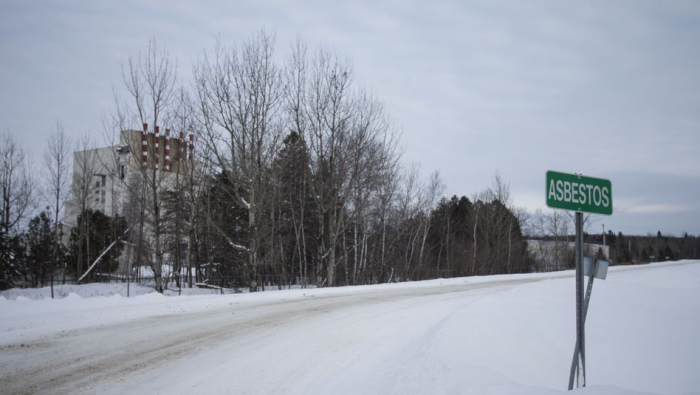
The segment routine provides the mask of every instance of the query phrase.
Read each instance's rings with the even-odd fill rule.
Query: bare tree
[[[136,264],[136,281],[140,281],[141,269],[144,259],[148,254],[149,247],[146,243],[147,205],[147,201],[148,187],[142,172],[136,172],[124,180],[127,184],[127,190],[126,199],[123,212],[123,216],[134,231],[129,234],[129,242],[127,248],[128,253],[127,258],[129,259],[126,263],[124,269],[126,275],[127,283],[131,282],[132,268],[132,263],[130,259],[134,259]]]
[[[320,226],[319,235],[318,263],[325,267],[326,275],[325,283],[330,286],[334,284],[337,259],[337,244],[344,225],[342,213],[355,180],[351,180],[351,163],[348,156],[349,134],[353,111],[350,90],[352,79],[352,71],[348,60],[343,61],[325,52],[320,52],[313,62],[312,74],[310,80],[310,116],[309,129],[306,137],[310,150],[312,165],[312,193],[316,199],[317,215]]]
[[[271,190],[268,173],[277,150],[281,135],[281,125],[277,114],[281,105],[282,89],[280,71],[273,61],[274,51],[274,38],[263,31],[249,39],[239,48],[225,49],[218,43],[213,61],[205,60],[195,72],[201,113],[201,124],[207,146],[217,167],[229,178],[231,187],[228,192],[235,201],[248,212],[248,238],[246,247],[232,240],[225,234],[221,235],[229,240],[230,247],[247,253],[251,290],[256,290],[258,283],[258,271],[266,238],[270,235],[263,217],[269,203]]]
[[[17,229],[25,217],[33,209],[33,173],[26,153],[9,132],[0,135],[0,259],[0,288],[12,287],[13,279],[17,274],[17,266],[12,264],[13,260],[10,243],[12,236],[11,232]]]
[[[209,155],[205,147],[191,149],[192,157],[181,170],[184,177],[184,204],[187,211],[187,228],[188,236],[187,259],[187,278],[189,286],[192,287],[193,283],[192,271],[196,274],[194,280],[199,282],[201,273],[200,264],[199,247],[201,243],[201,230],[205,221],[205,211],[200,206],[204,194],[210,187],[210,182],[212,178],[212,163],[207,159]]]
[[[84,262],[86,269],[89,263],[87,261],[91,255],[90,247],[90,216],[86,215],[88,211],[92,206],[91,201],[92,193],[95,189],[95,185],[93,181],[97,164],[97,158],[94,143],[87,132],[80,139],[75,142],[75,151],[73,155],[73,175],[71,188],[72,198],[68,205],[68,209],[71,213],[70,218],[76,222],[69,225],[74,227],[79,225],[78,220],[81,216],[83,217],[78,230],[78,251],[76,261],[75,274],[78,275],[82,272]],[[85,252],[83,249],[83,240],[85,240]]]
[[[548,271],[552,270],[550,267],[552,258],[551,249],[548,248],[546,240],[540,240],[540,238],[545,238],[547,235],[547,218],[541,209],[537,209],[532,216],[527,233],[533,240],[529,242],[533,244],[532,251],[537,264],[536,271]]]
[[[311,62],[306,91],[306,107],[303,111],[306,117],[303,134],[309,148],[311,167],[311,183],[319,225],[319,246],[317,259],[326,270],[326,284],[333,286],[338,261],[337,252],[338,243],[348,223],[345,212],[355,189],[364,187],[376,193],[379,183],[378,178],[383,170],[382,160],[387,164],[393,162],[382,158],[390,158],[393,145],[391,124],[379,102],[361,89],[352,89],[353,74],[350,62],[332,55],[325,51],[319,51]]]
[[[484,263],[479,261],[479,251],[480,251],[478,242],[479,226],[485,222],[483,211],[484,206],[487,204],[490,198],[488,191],[474,193],[472,199],[474,203],[472,222],[473,220],[472,239],[473,237],[472,254],[471,274],[479,273]]]
[[[568,242],[570,218],[568,218],[562,210],[552,210],[551,215],[547,216],[548,222],[548,230],[554,239],[554,270],[560,270],[569,268],[569,251]]]
[[[172,125],[180,135],[181,143],[179,152],[175,154],[178,159],[174,173],[174,181],[171,186],[166,202],[168,206],[166,210],[168,233],[171,237],[172,254],[174,263],[173,276],[180,290],[181,286],[182,261],[187,261],[185,279],[192,288],[192,264],[195,263],[195,280],[199,282],[199,269],[198,250],[200,236],[198,222],[201,216],[201,212],[198,207],[204,192],[208,186],[210,164],[205,146],[195,148],[194,141],[201,140],[198,124],[197,111],[197,105],[184,88],[179,88],[176,97],[171,113]],[[188,148],[185,142],[185,136],[191,136],[192,140]],[[182,248],[186,245],[186,251]]]
[[[435,171],[430,176],[422,192],[423,197],[422,198],[424,214],[423,226],[419,256],[417,268],[421,270],[424,262],[426,242],[430,231],[431,223],[431,211],[439,199],[444,193],[446,187],[443,182],[441,177],[439,171]]]
[[[150,160],[146,163],[138,162],[140,176],[148,191],[145,197],[146,230],[149,236],[149,263],[153,271],[156,291],[163,292],[162,274],[164,253],[162,195],[171,175],[165,171],[165,163],[158,163],[162,153],[157,149],[162,141],[167,144],[167,137],[163,138],[158,134],[159,123],[168,124],[167,114],[175,97],[176,83],[176,64],[165,50],[160,49],[155,39],[150,39],[145,53],[129,58],[122,70],[124,83],[132,100],[130,105],[118,107],[118,111],[128,111],[127,117],[119,115],[118,118],[129,119],[138,119],[142,125],[152,124],[156,131],[153,144],[148,145]],[[139,198],[141,191],[138,187],[133,198]],[[131,147],[136,146],[138,142],[131,142]]]
[[[503,238],[507,239],[504,243],[508,246],[504,248],[499,245],[500,250],[507,250],[505,269],[505,273],[511,273],[512,254],[513,246],[513,232],[516,227],[520,227],[520,223],[516,223],[517,219],[512,213],[514,209],[510,195],[510,189],[508,184],[504,182],[499,172],[494,175],[491,191],[492,189],[493,199],[500,204],[499,209],[494,211],[494,224],[497,228],[496,234],[500,244]]]
[[[376,172],[378,181],[376,194],[377,212],[379,218],[381,241],[379,265],[383,277],[382,282],[387,281],[391,282],[396,268],[390,268],[387,278],[387,256],[390,252],[390,248],[394,242],[387,240],[387,229],[392,220],[391,216],[395,211],[395,206],[399,189],[400,175],[399,170],[400,162],[400,154],[397,149],[397,145],[394,140],[396,135],[389,133],[387,130],[381,143],[377,145],[376,163],[376,167],[369,168],[367,172],[371,174]]]
[[[282,163],[283,166],[297,176],[298,188],[291,188],[288,198],[291,202],[292,222],[294,230],[296,252],[299,257],[299,264],[298,273],[302,287],[306,287],[308,276],[307,224],[308,220],[314,214],[307,212],[310,192],[310,174],[308,150],[303,134],[306,129],[307,119],[305,112],[307,104],[307,80],[308,76],[307,49],[304,42],[297,39],[291,55],[286,59],[284,80],[283,113],[286,119],[285,126],[291,130],[296,137],[289,143],[296,143],[297,149],[296,156],[300,157],[297,164]]]
[[[419,175],[420,175],[420,168],[419,164],[415,163],[405,169],[402,178],[398,210],[398,219],[400,232],[404,240],[403,247],[403,271],[402,278],[405,280],[411,278],[411,265],[417,246],[421,232],[422,225],[420,213],[421,213],[421,195]]]
[[[69,175],[71,142],[60,123],[57,123],[54,132],[49,137],[47,149],[44,154],[44,163],[45,169],[44,173],[46,189],[44,194],[44,198],[54,217],[54,243],[52,255],[53,262],[52,266],[54,270],[58,267],[58,260],[60,244],[59,224],[62,220],[65,203],[68,198],[70,183]],[[63,274],[63,282],[65,285],[65,279],[67,268],[64,261]],[[51,274],[52,294],[53,296],[53,269]]]
[[[0,204],[0,226],[6,235],[19,224],[33,207],[33,191],[34,181],[28,156],[24,150],[9,132],[4,132],[0,138],[0,186],[2,194]]]

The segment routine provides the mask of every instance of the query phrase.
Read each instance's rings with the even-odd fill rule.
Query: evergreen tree
[[[248,284],[248,278],[252,270],[248,265],[248,254],[239,248],[233,247],[231,243],[246,245],[248,238],[248,210],[240,205],[235,193],[232,178],[224,171],[216,174],[209,190],[204,193],[201,199],[201,209],[208,220],[202,225],[204,237],[199,247],[204,266],[209,278],[222,286],[242,287]],[[238,193],[244,193],[240,189]]]
[[[649,262],[649,255],[646,248],[642,250],[641,258],[641,262]]]
[[[21,242],[21,235],[10,235],[0,226],[0,290],[8,289],[14,287],[17,280],[21,278],[22,270],[21,270],[24,265],[24,247]]]
[[[273,165],[274,183],[276,190],[274,197],[275,201],[273,205],[275,209],[277,243],[279,252],[279,275],[284,278],[286,283],[291,283],[293,278],[298,278],[302,285],[308,283],[308,277],[313,277],[313,268],[310,276],[308,270],[316,255],[316,243],[313,234],[316,227],[315,207],[309,181],[309,159],[306,145],[298,133],[292,130],[285,138],[279,153]]]
[[[25,272],[25,277],[28,283],[35,287],[40,286],[45,286],[53,277],[55,266],[53,259],[53,245],[54,237],[52,220],[47,212],[42,212],[30,220],[27,232],[27,256]]]
[[[663,259],[666,260],[676,260],[675,255],[673,251],[668,244],[666,246],[663,253]]]
[[[78,266],[86,269],[101,255],[103,251],[115,241],[115,235],[122,235],[126,229],[126,221],[122,218],[112,218],[106,215],[101,212],[88,209],[82,214],[78,216],[77,225],[71,231],[68,247],[68,253],[73,273],[77,278],[84,274],[77,271]],[[123,243],[116,243],[102,258],[99,264],[99,271],[103,273],[114,273],[118,268],[118,259],[123,248]],[[80,230],[84,221],[89,221],[90,225],[90,231],[82,237]],[[87,251],[87,243],[90,243],[90,255],[83,254],[84,260],[80,266],[78,260],[81,255],[79,253],[82,244],[82,251]],[[97,272],[93,271],[87,276],[87,281],[94,281]]]

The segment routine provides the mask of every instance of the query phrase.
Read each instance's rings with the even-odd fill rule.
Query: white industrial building
[[[157,178],[161,180],[164,188],[171,183],[170,179],[179,171],[185,162],[191,160],[194,146],[192,134],[186,142],[183,132],[177,137],[171,136],[168,129],[162,135],[157,125],[154,131],[148,131],[148,125],[144,123],[144,131],[129,130],[121,131],[119,144],[107,147],[75,152],[73,158],[72,198],[67,202],[67,212],[65,224],[69,229],[75,225],[84,199],[85,208],[96,210],[110,216],[123,214],[128,194],[127,184],[133,174],[139,174],[155,169]]]
[[[120,132],[118,144],[110,146],[75,152],[73,156],[73,177],[71,187],[71,198],[66,205],[66,215],[64,225],[66,240],[70,235],[71,230],[77,225],[78,217],[83,208],[99,211],[108,216],[125,216],[130,203],[130,192],[134,192],[133,183],[137,179],[157,180],[158,189],[162,192],[170,191],[174,185],[177,172],[185,170],[188,163],[192,163],[194,144],[192,134],[186,138],[182,132],[176,137],[171,136],[168,128],[161,134],[158,125],[151,132],[145,123],[142,130],[125,130]]]

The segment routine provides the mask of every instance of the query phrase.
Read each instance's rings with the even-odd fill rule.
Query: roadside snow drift
[[[36,300],[10,292],[0,298],[0,393],[262,394],[564,394],[566,389],[575,336],[575,297],[573,272],[468,278],[384,285],[226,295],[166,296],[151,293],[129,298],[117,295],[82,298],[76,292],[61,299]],[[611,268],[606,281],[595,281],[586,328],[587,388],[577,392],[589,394],[680,394],[700,392],[700,261],[683,261],[640,266]]]

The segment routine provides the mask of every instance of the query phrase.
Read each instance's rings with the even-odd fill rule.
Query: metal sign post
[[[581,388],[586,386],[585,341],[585,323],[588,302],[593,282],[593,278],[597,272],[597,267],[591,268],[587,294],[584,299],[583,225],[583,212],[596,214],[611,215],[613,210],[612,197],[612,184],[609,180],[582,176],[578,174],[572,174],[548,171],[546,175],[546,195],[547,207],[575,211],[575,221],[576,233],[575,246],[576,268],[576,344],[571,369],[569,383],[569,390],[573,389],[574,376],[576,376],[577,387]]]
[[[609,262],[605,260],[594,260],[588,257],[584,257],[584,276],[588,276],[588,280],[585,298],[583,304],[583,316],[584,326],[587,316],[587,312],[589,307],[593,283],[595,278],[605,280],[606,278]],[[578,337],[574,349],[574,350],[570,372],[569,385],[568,389],[573,390],[574,378],[579,366],[579,348]]]
[[[583,213],[577,211],[575,215],[576,219],[576,252],[576,320],[577,332],[576,337],[578,345],[577,358],[578,365],[577,374],[577,388],[585,387],[585,321],[583,311]]]

